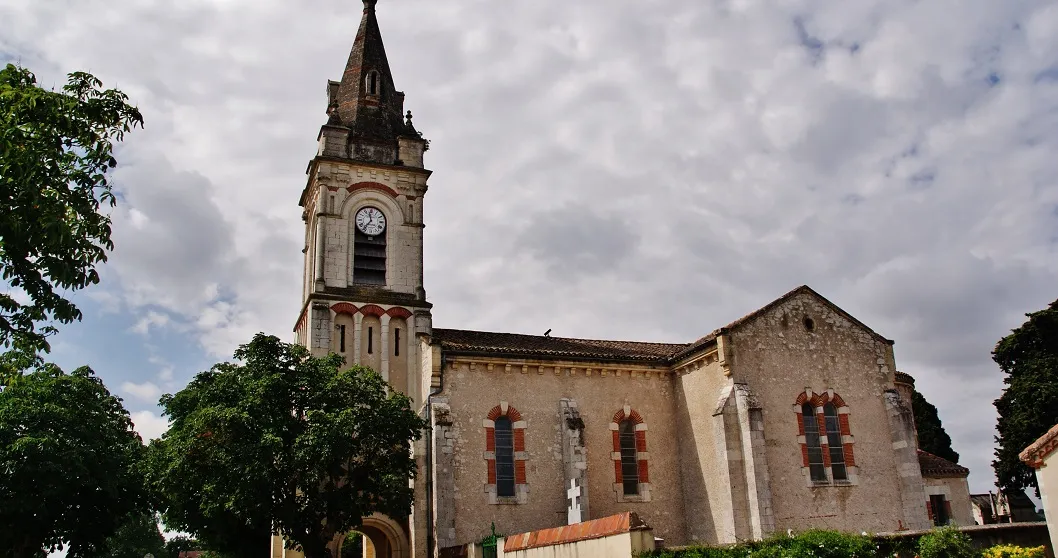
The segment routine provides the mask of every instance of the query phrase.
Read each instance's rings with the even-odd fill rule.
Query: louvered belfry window
[[[386,285],[386,232],[374,237],[365,234],[358,229],[354,232],[353,282],[357,284],[376,285],[382,286]]]
[[[802,407],[802,414],[803,418],[806,444],[808,456],[808,464],[812,481],[827,481],[825,467],[820,439],[820,432],[814,409],[811,404],[805,403]]]
[[[515,460],[512,421],[506,416],[502,416],[495,419],[495,467],[497,496],[504,497],[515,497]]]

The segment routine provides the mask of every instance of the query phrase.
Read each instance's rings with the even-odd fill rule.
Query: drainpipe
[[[441,363],[439,385],[435,390],[431,390],[428,395],[426,403],[427,434],[426,457],[426,517],[427,521],[426,530],[426,536],[427,556],[431,558],[436,556],[435,549],[436,544],[434,532],[433,478],[433,464],[432,460],[433,454],[433,443],[432,398],[444,391],[444,377],[445,357],[442,349],[441,356]]]

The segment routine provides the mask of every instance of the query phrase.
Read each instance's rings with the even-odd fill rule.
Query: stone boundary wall
[[[976,548],[983,549],[996,545],[1007,544],[1028,547],[1045,546],[1047,558],[1055,558],[1055,553],[1050,540],[1046,522],[1021,522],[959,527],[958,530],[971,538]],[[876,534],[874,538],[884,547],[888,544],[898,548],[905,547],[913,547],[919,538],[929,533],[928,530]],[[906,558],[913,558],[914,554],[909,554]]]

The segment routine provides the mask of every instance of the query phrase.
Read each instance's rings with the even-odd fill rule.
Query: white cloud
[[[122,391],[140,400],[155,403],[161,395],[161,389],[155,384],[151,382],[138,383],[128,382],[124,382],[121,386]]]
[[[155,311],[147,311],[145,315],[142,317],[132,326],[131,331],[144,336],[148,335],[150,328],[156,326],[164,326],[168,324],[170,320],[169,316]]]
[[[806,282],[896,342],[897,362],[938,407],[978,490],[989,487],[993,421],[991,404],[1003,386],[988,353],[997,338],[1058,296],[1058,243],[1058,51],[1054,29],[1058,11],[1052,1],[886,0],[769,3],[689,0],[489,3],[411,0],[379,3],[379,16],[397,83],[431,145],[426,164],[435,171],[426,200],[426,284],[438,326],[637,339],[690,340],[765,303],[796,285]],[[303,3],[239,0],[166,6],[125,1],[86,0],[69,6],[20,0],[0,8],[0,55],[17,56],[51,84],[68,70],[87,69],[129,93],[145,113],[147,128],[128,135],[115,180],[124,197],[114,215],[116,247],[103,284],[121,300],[107,305],[133,313],[140,334],[161,326],[193,333],[209,358],[226,358],[257,330],[289,336],[299,305],[303,232],[297,200],[324,111],[323,85],[341,74],[360,12],[344,0]],[[151,311],[170,320],[155,324]]]
[[[138,432],[145,443],[149,442],[151,439],[160,438],[168,429],[169,425],[168,420],[150,411],[137,411],[131,413],[131,418],[137,432]]]

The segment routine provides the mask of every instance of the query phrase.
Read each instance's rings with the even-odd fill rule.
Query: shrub
[[[695,547],[676,550],[665,550],[647,554],[652,558],[875,558],[875,546],[868,537],[831,531],[814,530],[802,533],[793,537],[778,535],[765,540],[728,547]]]
[[[983,553],[983,558],[1045,558],[1045,546],[1033,547],[1022,547],[1014,545],[998,545],[985,550]]]
[[[974,548],[970,538],[953,527],[943,527],[921,537],[918,544],[919,558],[981,558],[981,553]]]

